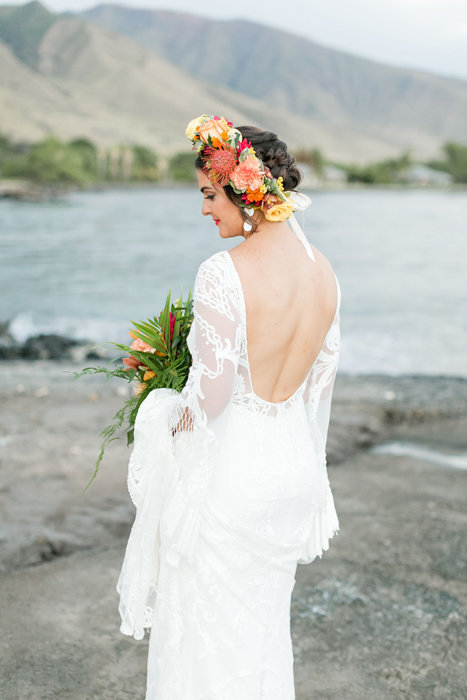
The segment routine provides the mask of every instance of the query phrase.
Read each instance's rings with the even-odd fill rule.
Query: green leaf
[[[170,302],[171,292],[169,291],[163,313],[162,320],[163,318],[163,323],[164,337],[168,350],[170,350]]]
[[[142,340],[152,347],[156,349],[161,352],[166,352],[166,348],[162,338],[159,330],[153,330],[150,328],[145,328],[143,324],[139,324],[135,323],[135,327],[142,329],[139,331],[134,331],[135,335]],[[130,347],[129,352],[132,353],[134,352]]]

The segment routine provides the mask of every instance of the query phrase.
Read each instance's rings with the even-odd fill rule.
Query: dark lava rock
[[[70,347],[78,345],[79,341],[53,334],[42,334],[30,338],[19,348],[19,357],[26,359],[61,359],[69,357],[68,352]]]

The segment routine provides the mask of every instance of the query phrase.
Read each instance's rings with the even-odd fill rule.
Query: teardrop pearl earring
[[[252,230],[252,224],[246,221],[245,221],[243,225],[244,232],[248,232]],[[246,207],[245,209],[245,213],[249,216],[251,217],[254,213],[254,209]]]

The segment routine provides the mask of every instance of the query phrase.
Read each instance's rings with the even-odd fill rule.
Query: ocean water
[[[45,203],[0,201],[0,321],[9,321],[12,333],[20,342],[37,333],[54,333],[101,342],[110,341],[128,343],[129,320],[140,320],[160,312],[169,286],[174,298],[192,286],[199,263],[216,251],[237,245],[242,239],[222,240],[212,220],[201,215],[202,195],[193,187],[73,193]],[[354,189],[345,191],[309,192],[313,202],[305,214],[304,230],[308,238],[329,258],[339,279],[342,293],[340,371],[352,373],[417,374],[467,376],[467,190],[452,190]]]

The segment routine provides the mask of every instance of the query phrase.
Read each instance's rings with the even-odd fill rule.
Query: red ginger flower
[[[251,142],[250,142],[245,138],[243,138],[239,143],[237,147],[237,154],[239,155],[244,149],[248,149],[251,148]]]
[[[171,312],[169,312],[170,324],[170,339],[172,342],[173,338],[174,328],[176,320],[176,315]]]
[[[174,340],[173,339],[174,328],[176,320],[176,315],[169,311],[170,336],[170,341]],[[159,317],[159,321],[161,321],[162,316],[162,312]]]

